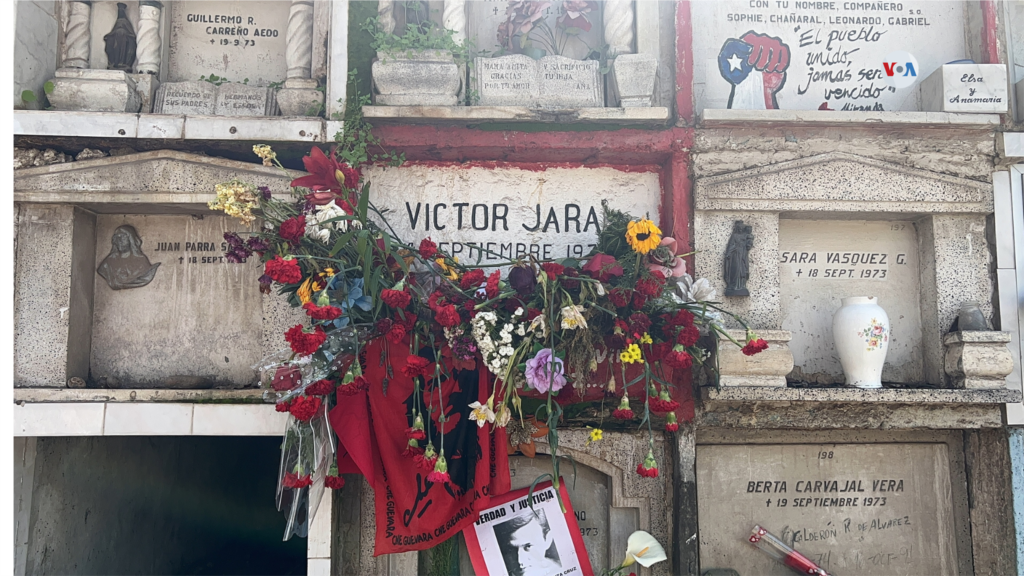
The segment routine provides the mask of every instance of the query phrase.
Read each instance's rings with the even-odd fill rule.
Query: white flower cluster
[[[316,206],[315,212],[306,216],[306,224],[305,235],[324,244],[328,243],[330,239],[330,232],[332,228],[341,232],[347,232],[349,225],[358,228],[362,225],[356,220],[338,220],[334,222],[326,222],[332,219],[347,216],[347,213],[332,200],[328,204]]]
[[[515,328],[513,324],[507,323],[500,329],[497,341],[492,338],[491,331],[497,325],[497,317],[495,313],[487,311],[478,313],[472,320],[473,336],[476,341],[485,363],[492,374],[499,375],[503,374],[514,351],[512,344],[512,333]]]

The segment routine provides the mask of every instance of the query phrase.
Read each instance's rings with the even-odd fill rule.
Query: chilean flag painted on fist
[[[728,107],[732,109],[779,109],[776,94],[785,84],[786,74],[790,61],[790,51],[788,46],[779,38],[749,31],[739,39],[731,38],[724,43],[717,59],[720,72],[724,79],[732,85]]]

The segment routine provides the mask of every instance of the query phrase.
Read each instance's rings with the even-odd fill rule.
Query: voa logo
[[[903,51],[896,51],[888,54],[883,60],[882,65],[884,74],[883,77],[887,85],[896,89],[909,87],[916,82],[918,75],[918,63],[915,57],[910,53]]]

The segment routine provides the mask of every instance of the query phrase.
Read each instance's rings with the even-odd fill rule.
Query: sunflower
[[[626,239],[634,251],[641,254],[646,254],[660,245],[661,239],[661,230],[650,220],[645,218],[638,221],[630,221],[627,226]]]

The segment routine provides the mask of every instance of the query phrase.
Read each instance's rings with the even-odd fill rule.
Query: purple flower
[[[526,365],[525,377],[529,386],[542,393],[546,393],[549,389],[556,394],[566,383],[563,360],[554,355],[551,348],[544,348],[539,351],[534,358],[527,360]]]
[[[537,282],[535,274],[532,268],[517,266],[511,269],[508,275],[508,279],[509,283],[512,287],[519,295],[524,297],[532,295],[536,288]]]
[[[225,240],[231,248],[237,248],[243,246],[243,241],[237,233],[233,232],[225,232],[223,236]]]
[[[271,197],[271,192],[268,186],[260,186],[256,189],[261,193],[263,200],[269,200]]]
[[[262,253],[268,251],[270,248],[269,244],[264,239],[257,236],[252,236],[246,240],[246,245],[249,250],[253,252],[258,252]]]

